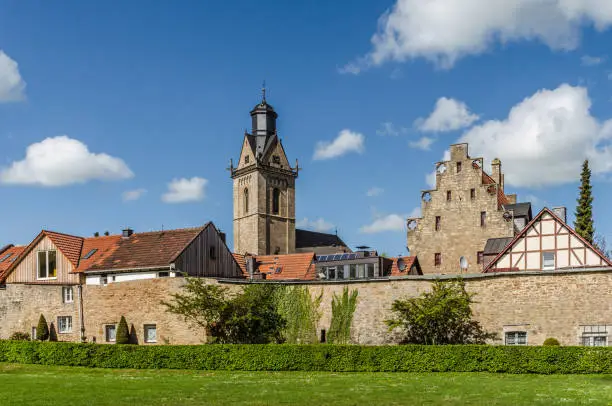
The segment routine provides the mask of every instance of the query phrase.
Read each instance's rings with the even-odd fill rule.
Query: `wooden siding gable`
[[[555,252],[555,269],[612,266],[610,260],[591,244],[587,242],[548,208],[544,208],[487,266],[484,272],[528,270],[527,271],[543,270],[542,258],[543,252]]]
[[[75,284],[79,282],[79,276],[72,274],[74,266],[70,260],[57,246],[49,236],[42,232],[28,247],[24,253],[17,260],[10,269],[6,279],[7,283],[49,284]],[[55,278],[45,279],[38,279],[38,251],[56,251],[56,267],[57,273]]]
[[[237,261],[221,237],[217,229],[212,222],[209,222],[185,247],[173,260],[176,269],[194,277],[212,277],[235,278],[242,278],[243,274]]]

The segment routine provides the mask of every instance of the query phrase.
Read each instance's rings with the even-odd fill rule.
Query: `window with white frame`
[[[156,325],[154,324],[147,324],[149,325],[144,325],[144,341],[147,343],[155,343],[157,342],[157,338]]]
[[[47,251],[39,251],[37,254],[37,267],[38,271],[37,276],[38,279],[53,279],[57,278],[57,262],[56,251],[52,250]]]
[[[58,332],[61,334],[67,333],[71,333],[72,331],[72,317],[70,316],[59,316],[58,319]]]
[[[542,255],[542,269],[545,270],[554,270],[555,268],[555,253],[553,252],[543,252]]]
[[[115,342],[116,340],[116,326],[115,324],[105,325],[105,338],[106,342]]]
[[[73,287],[69,286],[65,287],[62,287],[62,293],[63,303],[73,303],[74,301],[73,291]]]
[[[608,334],[606,325],[590,325],[588,326],[582,326],[581,345],[588,346],[608,346]]]
[[[505,332],[505,345],[527,345],[527,332],[523,331],[513,331],[509,332]]]

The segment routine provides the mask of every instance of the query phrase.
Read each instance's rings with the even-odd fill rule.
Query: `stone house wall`
[[[477,264],[478,252],[483,250],[488,238],[511,237],[514,233],[511,221],[506,221],[503,217],[503,211],[498,204],[497,188],[503,189],[503,175],[501,171],[501,163],[493,166],[492,178],[501,184],[493,185],[483,184],[482,158],[469,158],[467,144],[459,144],[450,146],[450,160],[441,163],[446,170],[436,170],[436,188],[422,193],[429,193],[430,201],[422,198],[421,209],[421,218],[408,220],[407,241],[410,255],[417,255],[424,274],[447,274],[460,272],[460,257],[466,257],[468,265],[468,273],[475,273],[483,270],[482,264]],[[441,265],[435,266],[434,259],[436,253],[441,253]],[[486,212],[486,226],[481,226],[481,212]],[[436,232],[436,219],[440,216],[440,229]],[[473,199],[471,195],[471,188],[476,193]],[[450,200],[447,199],[447,192],[450,192]]]

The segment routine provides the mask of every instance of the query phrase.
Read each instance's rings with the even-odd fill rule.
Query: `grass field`
[[[64,405],[196,405],[205,404],[228,405],[244,404],[357,405],[385,404],[428,405],[534,405],[574,404],[605,405],[612,404],[612,375],[516,375],[469,373],[336,373],[314,372],[217,372],[161,370],[125,370],[91,369],[76,367],[53,367],[34,365],[0,364],[0,405]]]

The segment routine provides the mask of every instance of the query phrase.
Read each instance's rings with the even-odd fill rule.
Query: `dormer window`
[[[49,251],[39,251],[37,254],[37,258],[38,262],[37,267],[38,271],[37,276],[38,279],[53,279],[57,278],[57,265],[56,250],[51,250]]]

